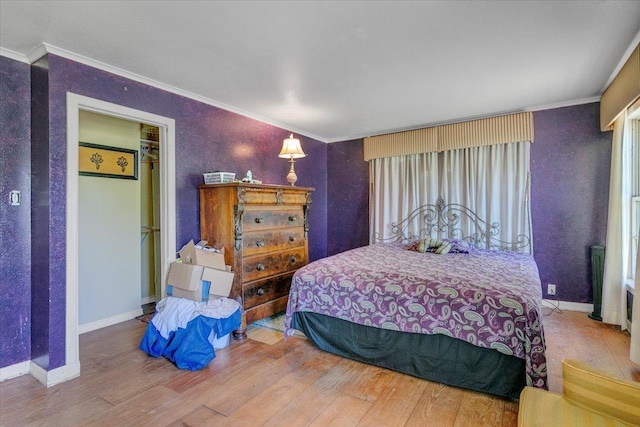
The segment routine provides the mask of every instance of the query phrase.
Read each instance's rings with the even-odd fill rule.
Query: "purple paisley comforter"
[[[467,254],[446,254],[422,253],[406,250],[399,244],[376,244],[355,249],[311,263],[297,271],[293,278],[286,315],[285,336],[292,336],[291,317],[296,311],[307,311],[339,318],[362,325],[406,332],[428,334],[442,334],[466,341],[479,347],[490,348],[525,360],[527,385],[547,389],[545,348],[541,308],[541,287],[538,270],[533,257],[526,254],[475,249]]]

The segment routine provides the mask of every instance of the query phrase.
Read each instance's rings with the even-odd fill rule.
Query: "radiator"
[[[603,281],[605,254],[605,246],[590,246],[591,274],[593,293],[593,299],[594,311],[588,316],[595,320],[601,321],[602,295]]]
[[[633,299],[634,295],[627,289],[626,291],[627,307],[627,320],[628,324],[631,324],[632,322]]]

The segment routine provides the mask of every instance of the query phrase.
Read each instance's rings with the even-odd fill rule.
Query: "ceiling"
[[[596,101],[640,38],[640,1],[214,1],[1,1],[0,6],[0,54],[30,63],[48,51],[218,106],[326,142],[331,142],[518,111],[533,110]]]

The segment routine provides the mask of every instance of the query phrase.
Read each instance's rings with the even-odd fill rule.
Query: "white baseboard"
[[[548,299],[543,299],[543,304],[546,307],[556,307],[562,310],[571,311],[583,312],[588,313],[592,313],[594,308],[593,304],[585,303],[579,303],[567,301],[552,300]]]
[[[82,334],[109,326],[129,320],[134,318],[143,314],[142,307],[133,311],[127,313],[123,313],[115,316],[78,326],[78,333]]]
[[[49,387],[74,378],[80,376],[80,363],[78,362],[71,365],[67,365],[48,371],[33,362],[28,360],[23,362],[2,368],[0,368],[0,382],[12,379],[26,374],[30,374],[46,387]]]
[[[143,305],[156,302],[156,296],[154,295],[150,296],[144,297],[141,299],[141,305]]]
[[[79,361],[72,364],[63,366],[49,371],[45,370],[34,362],[30,362],[30,374],[41,383],[47,387],[50,387],[63,382],[74,378],[80,376],[80,363]]]
[[[30,361],[29,360],[22,362],[1,368],[0,369],[0,382],[21,376],[30,373]]]

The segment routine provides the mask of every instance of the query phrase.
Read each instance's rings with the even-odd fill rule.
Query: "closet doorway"
[[[78,375],[80,370],[79,361],[78,334],[130,319],[141,313],[141,286],[139,273],[131,289],[135,289],[135,311],[121,312],[117,315],[103,318],[98,322],[92,322],[91,328],[80,328],[79,315],[79,271],[80,247],[79,206],[80,202],[78,164],[80,134],[80,112],[90,112],[136,123],[136,144],[140,148],[140,123],[156,126],[159,130],[159,156],[163,161],[159,164],[160,220],[159,228],[160,252],[160,277],[164,276],[169,267],[169,263],[175,258],[176,244],[175,170],[175,120],[170,118],[72,93],[67,93],[67,163],[66,208],[66,255],[65,354],[65,366],[55,372],[55,382],[59,382],[62,377],[68,379]],[[138,212],[137,228],[134,232],[134,242],[131,246],[137,250],[138,259],[141,253],[140,236],[140,217],[138,204]],[[165,294],[164,283],[160,280],[160,285],[155,292],[161,296]],[[95,227],[101,227],[100,223],[95,223]],[[45,382],[54,381],[47,378]]]
[[[141,304],[143,308],[152,304],[161,299],[161,290],[160,281],[162,280],[160,266],[160,226],[161,222],[160,213],[160,151],[159,128],[156,126],[140,123],[140,166],[139,171],[140,191],[141,237]]]
[[[161,230],[160,235],[161,257],[160,261],[162,275],[166,274],[170,262],[174,259],[176,251],[175,161],[175,120],[170,118],[147,112],[68,92],[67,97],[67,128],[66,163],[67,167],[66,186],[66,265],[65,320],[65,365],[44,374],[40,381],[48,385],[55,384],[75,377],[80,374],[79,350],[78,295],[79,240],[78,235],[78,209],[79,195],[78,191],[79,119],[79,111],[88,111],[129,120],[139,123],[153,124],[160,129],[160,157],[165,160],[160,164],[160,192]],[[161,282],[161,296],[166,293],[162,282]]]
[[[79,325],[81,334],[135,317],[153,308],[153,303],[160,299],[161,258],[160,163],[160,130],[157,126],[88,111],[79,111],[79,143],[86,146],[84,154],[96,150],[91,159],[92,164],[83,163],[85,168],[91,166],[91,173],[80,173],[78,180],[78,230]],[[106,151],[99,151],[100,147],[136,153],[133,158],[136,164],[132,169],[133,175],[122,177],[100,173],[109,162],[109,157],[102,158]]]

